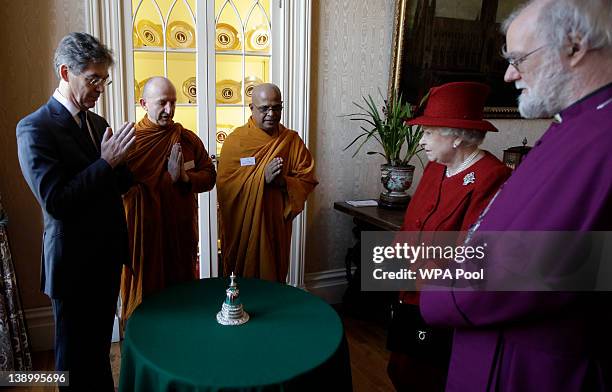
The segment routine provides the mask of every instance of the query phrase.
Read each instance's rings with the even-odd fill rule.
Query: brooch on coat
[[[469,184],[473,184],[475,181],[475,176],[474,172],[469,172],[471,173],[466,174],[463,179],[463,185],[465,186]]]

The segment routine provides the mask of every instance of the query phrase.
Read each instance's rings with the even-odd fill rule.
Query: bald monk
[[[281,282],[286,282],[289,262],[292,221],[303,209],[307,197],[318,183],[314,175],[314,162],[310,153],[297,133],[284,127],[280,122],[282,107],[281,92],[277,86],[265,83],[254,88],[250,107],[252,114],[247,124],[234,130],[224,142],[219,163],[218,198],[221,215],[223,272],[226,276],[234,272],[239,276],[252,277]]]
[[[197,279],[196,269],[198,236],[197,211],[197,193],[208,191],[215,185],[216,174],[214,166],[203,144],[196,134],[173,121],[176,101],[176,89],[168,79],[161,77],[153,77],[144,86],[140,103],[147,115],[135,126],[136,146],[128,156],[127,163],[137,184],[124,196],[124,206],[128,225],[131,256],[131,268],[124,269],[121,282],[122,302],[122,319],[126,320],[143,298],[172,284]]]

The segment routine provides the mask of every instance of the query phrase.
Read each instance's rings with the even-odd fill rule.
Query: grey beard
[[[565,70],[560,62],[555,59],[550,63],[542,66],[536,79],[528,95],[519,95],[519,113],[525,118],[548,118],[559,112],[568,106],[571,101],[571,74]]]

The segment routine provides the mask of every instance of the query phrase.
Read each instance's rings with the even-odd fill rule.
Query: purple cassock
[[[446,391],[612,391],[612,299],[609,292],[509,292],[423,291],[421,295],[420,306],[423,317],[431,325],[455,327],[453,346]],[[612,83],[598,90],[562,111],[520,166],[506,182],[480,223],[479,231],[612,231]]]

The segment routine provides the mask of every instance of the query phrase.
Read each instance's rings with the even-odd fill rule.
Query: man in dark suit
[[[128,262],[128,238],[121,196],[131,185],[131,175],[123,163],[134,141],[133,123],[124,123],[118,131],[113,132],[105,119],[90,111],[110,81],[108,69],[113,65],[112,53],[93,36],[83,33],[72,33],[61,39],[54,57],[54,66],[59,79],[59,86],[46,104],[20,121],[17,126],[18,155],[23,175],[42,208],[44,222],[41,288],[51,298],[55,322],[55,350],[56,370],[69,371],[70,390],[87,391],[100,390],[113,391],[113,383],[109,360],[110,345],[122,265]]]

